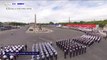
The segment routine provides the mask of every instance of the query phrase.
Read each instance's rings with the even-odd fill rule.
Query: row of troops
[[[101,35],[99,31],[85,31],[83,32],[87,35],[96,36],[102,38],[103,38],[105,37]]]
[[[98,37],[104,38],[105,38],[105,37],[101,36],[100,32],[97,30],[90,30],[92,31],[84,30],[85,31],[77,29],[78,30],[85,33],[87,35],[100,36]],[[107,38],[107,31],[103,31],[105,34],[106,32],[106,36]]]
[[[1,47],[0,52],[0,59],[3,60],[17,60],[15,59],[19,56],[18,55],[14,54],[8,54],[6,53],[13,52],[20,52],[27,51],[27,45],[13,45],[9,46]]]
[[[75,38],[72,40],[74,41],[87,46],[90,46],[96,42],[100,43],[98,42],[100,42],[102,38],[100,36],[92,35],[82,35],[81,37]]]
[[[56,44],[58,47],[64,51],[64,58],[68,57],[67,56],[68,54],[70,58],[73,57],[77,56],[78,55],[82,55],[80,54],[86,53],[86,51],[87,47],[84,45],[78,43],[72,40],[68,39],[68,40],[57,41]]]
[[[70,58],[75,56],[80,55],[84,53],[86,53],[87,46],[88,47],[92,45],[96,42],[100,43],[99,42],[101,41],[101,37],[96,35],[85,35],[87,34],[83,35],[82,36],[71,39],[69,39],[58,41],[56,43],[57,46],[64,51],[64,57],[65,59],[68,54],[70,57]]]
[[[106,36],[104,37],[106,41],[107,38],[107,31],[104,30],[103,32],[106,34]]]
[[[52,47],[52,42],[46,42],[42,43],[38,43],[33,45],[32,47],[32,51],[35,52],[39,52],[39,54],[37,55],[32,55],[32,60],[57,60],[57,52],[53,46]]]

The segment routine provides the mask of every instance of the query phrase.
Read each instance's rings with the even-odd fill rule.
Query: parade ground
[[[99,43],[97,43],[92,46],[87,48],[87,52],[85,54],[79,55],[71,58],[70,59],[68,55],[66,59],[64,59],[64,56],[62,50],[61,50],[56,46],[55,42],[59,40],[70,39],[75,38],[73,37],[78,37],[84,34],[83,32],[70,29],[60,28],[47,26],[49,27],[46,27],[54,31],[51,32],[49,33],[26,33],[26,29],[27,30],[29,26],[25,26],[23,27],[22,27],[19,29],[10,30],[2,32],[1,30],[0,33],[0,46],[5,46],[10,45],[21,44],[19,45],[26,44],[27,44],[28,48],[28,51],[32,51],[32,45],[40,42],[51,42],[49,41],[53,42],[53,48],[54,46],[58,53],[58,60],[107,60],[107,51],[106,53],[107,49],[107,40],[101,40],[101,42]],[[19,56],[17,60],[31,60],[31,56],[30,55],[28,56]]]

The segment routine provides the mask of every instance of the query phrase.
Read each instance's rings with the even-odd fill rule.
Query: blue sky
[[[0,1],[0,21],[5,22],[12,22],[10,21],[16,22],[14,21],[19,22],[34,22],[34,14],[38,15],[37,16],[37,22],[40,23],[46,23],[51,21],[56,22],[66,22],[70,20],[68,20],[70,16],[71,20],[71,22],[77,21],[81,21],[82,19],[82,21],[97,20],[107,19],[107,1],[105,0],[97,0],[99,1],[95,0],[96,1],[91,0],[85,1],[87,0],[75,0],[77,1],[71,0],[72,1],[66,0],[68,1],[64,0],[55,0],[51,1],[47,0],[28,1],[28,0],[27,1],[17,0],[16,1],[12,0],[8,1],[2,1],[4,0]],[[10,9],[12,10],[5,9],[7,8],[32,8],[29,10],[25,9],[24,11],[24,9],[20,10],[16,9],[16,10],[14,9],[15,10]],[[12,3],[24,3],[24,5],[12,5]]]

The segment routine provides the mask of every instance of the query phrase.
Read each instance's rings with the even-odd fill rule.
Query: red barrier
[[[87,28],[96,28],[96,24],[68,24],[65,26],[72,27],[76,27]]]

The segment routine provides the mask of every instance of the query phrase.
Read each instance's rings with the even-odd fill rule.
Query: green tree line
[[[107,19],[104,20],[101,20],[97,21],[93,20],[95,21],[86,21],[88,22],[84,21],[76,22],[69,22],[71,23],[67,22],[58,23],[63,25],[68,24],[95,24],[99,25],[99,27],[103,28],[107,23]]]
[[[10,22],[9,25],[20,26],[26,25],[26,23],[16,22]]]
[[[15,22],[6,22],[7,23],[9,23],[7,25],[19,26],[27,25],[25,24],[27,23]],[[6,25],[5,24],[5,22],[4,22],[0,22],[0,26],[2,25]]]
[[[95,24],[100,25],[98,26],[102,28],[107,24],[107,20],[103,20],[97,21],[93,20],[95,21],[87,21],[89,22],[82,21],[78,22],[74,22],[72,23],[79,24]]]

